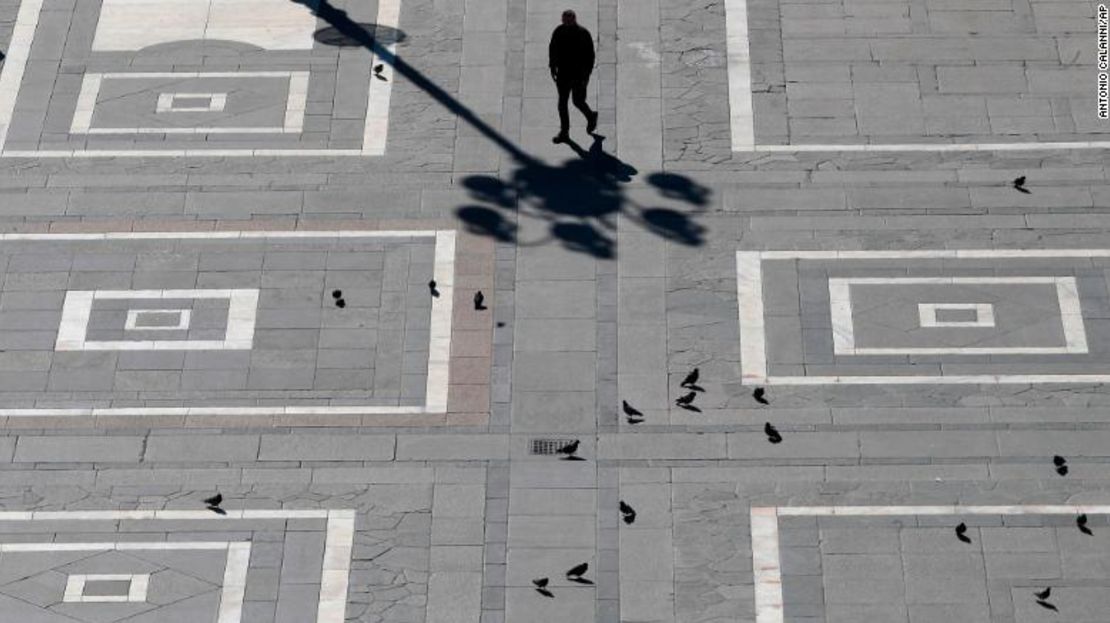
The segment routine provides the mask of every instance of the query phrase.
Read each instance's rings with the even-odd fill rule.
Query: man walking
[[[587,120],[587,132],[592,134],[597,126],[598,114],[590,109],[586,101],[586,94],[589,80],[595,60],[592,38],[588,30],[577,24],[575,11],[567,10],[562,13],[562,24],[554,30],[549,46],[549,67],[558,92],[558,110],[560,122],[560,131],[553,139],[554,144],[569,141],[569,122],[568,99],[572,99],[575,106],[583,113]]]

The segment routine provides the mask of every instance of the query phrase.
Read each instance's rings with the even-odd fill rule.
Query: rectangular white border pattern
[[[189,328],[191,320],[191,309],[131,309],[127,311],[124,327],[124,330],[145,331],[173,331],[186,330]],[[172,326],[168,325],[160,326],[156,325],[148,326],[140,326],[138,323],[141,316],[151,314],[178,314],[177,324]]]
[[[1008,354],[1086,354],[1088,349],[1075,277],[924,277],[920,278],[829,278],[831,321],[833,337],[834,353],[840,355],[927,355],[950,354],[973,355]],[[917,285],[1032,284],[1055,285],[1061,313],[1061,322],[1066,345],[1058,347],[947,347],[927,348],[905,347],[855,347],[850,286],[855,285]],[[959,304],[949,305],[931,304],[933,309],[979,309],[975,305]],[[985,325],[974,323],[957,325],[952,323],[936,324],[932,326],[993,326],[993,313],[990,305],[985,305],[992,318],[990,324]]]
[[[731,148],[733,152],[873,152],[912,151],[944,152],[959,151],[1023,151],[1069,149],[1110,149],[1110,140],[1090,141],[1037,142],[967,143],[841,144],[809,144],[763,145],[755,143],[751,77],[751,68],[749,30],[747,16],[747,0],[725,0],[727,75],[728,84],[731,134]]]
[[[17,543],[0,545],[0,552],[111,551],[141,551],[146,550],[169,551],[186,550],[190,551],[207,550],[216,551],[227,550],[227,557],[216,623],[240,623],[251,549],[251,542],[223,542],[215,541],[171,542],[156,542],[80,543]],[[102,575],[78,575],[70,576],[66,586],[64,602],[128,602],[145,601],[149,575],[145,575],[137,588],[134,580],[137,576],[121,574],[106,574]],[[132,579],[131,593],[125,597],[87,597],[82,595],[86,579],[98,580]]]
[[[955,506],[823,506],[801,507],[752,507],[750,512],[756,615],[756,623],[783,623],[784,617],[778,517],[803,516],[810,517],[833,516],[841,517],[856,516],[874,517],[878,516],[965,515],[1110,515],[1110,505],[1041,505]]]
[[[252,347],[259,295],[258,289],[196,289],[190,290],[121,290],[67,291],[63,304],[61,320],[55,347],[55,351],[158,350],[248,350]],[[95,300],[127,300],[131,299],[161,300],[198,299],[228,299],[228,308],[226,332],[223,340],[143,340],[87,341],[87,329]],[[132,312],[158,310],[129,310],[128,322],[133,323]],[[170,330],[178,327],[161,327]],[[136,327],[124,325],[132,330]]]
[[[965,303],[918,303],[919,325],[924,328],[963,327],[995,327],[993,304]],[[975,319],[967,321],[941,321],[938,317],[937,312],[942,310],[947,311],[975,311]]]
[[[192,112],[220,112],[225,109],[228,92],[216,93],[198,93],[164,92],[158,95],[155,113]],[[208,99],[208,104],[204,106],[177,106],[175,102],[179,99]]]
[[[69,233],[50,234],[42,233],[0,233],[0,243],[12,241],[96,241],[119,240],[204,240],[271,239],[435,237],[435,246],[433,270],[440,296],[431,298],[429,355],[424,406],[291,406],[223,407],[59,408],[30,408],[0,409],[0,417],[63,416],[230,415],[336,415],[445,413],[447,408],[452,314],[453,309],[456,233],[452,230],[332,231],[298,231],[137,232]]]
[[[140,603],[146,601],[149,584],[150,574],[72,574],[67,576],[67,581],[63,597],[63,602],[74,603],[81,603],[98,602],[102,603],[111,602]],[[97,596],[84,594],[86,583],[90,581],[129,581],[128,593],[124,595],[101,595]]]
[[[356,516],[355,510],[227,510],[224,516],[207,511],[154,510],[108,511],[16,511],[0,512],[0,522],[22,521],[185,520],[224,521],[263,519],[327,519],[318,611],[315,623],[344,623]],[[117,549],[228,549],[229,557],[224,579],[223,594],[217,623],[238,623],[241,617],[251,543],[173,542],[136,543],[124,542],[114,544],[58,543],[35,544],[15,543],[0,544],[0,551],[61,551],[77,549],[102,549],[107,546]]]
[[[862,376],[772,376],[768,374],[766,332],[764,315],[762,262],[779,260],[984,259],[1081,258],[1110,258],[1110,249],[951,249],[945,250],[868,251],[860,250],[813,250],[736,251],[737,289],[742,384],[782,385],[877,384],[1021,384],[1044,383],[1110,383],[1110,374],[1022,374]]]
[[[257,72],[147,72],[85,73],[70,130],[71,134],[253,134],[300,133],[303,128],[309,78],[309,71],[261,71]],[[283,125],[272,127],[154,127],[92,128],[92,121],[98,96],[104,80],[145,79],[191,79],[214,78],[234,79],[245,78],[276,78],[288,79],[288,92]],[[199,94],[198,96],[211,95],[216,102],[216,95],[222,96],[217,109],[211,107],[202,110],[221,110],[226,99],[226,94]],[[170,95],[169,102],[171,112],[173,96],[186,94],[170,94],[162,93],[159,98],[156,110],[162,109],[164,95]],[[187,110],[177,109],[181,113]]]
[[[10,150],[6,148],[6,141],[14,115],[17,98],[30,55],[44,0],[24,0],[20,4],[3,67],[0,71],[0,157],[37,158],[162,157],[359,157],[384,155],[388,130],[389,110],[394,73],[391,65],[387,63],[382,74],[386,81],[369,78],[368,107],[365,122],[362,148],[356,149],[180,149],[136,149]],[[396,29],[399,25],[401,0],[379,0],[377,24]],[[395,50],[395,41],[385,45],[391,55]],[[379,61],[375,56],[368,68]],[[79,98],[78,109],[83,104]],[[299,112],[303,116],[303,106]]]

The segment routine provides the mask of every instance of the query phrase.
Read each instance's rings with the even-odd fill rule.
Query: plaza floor
[[[0,623],[717,623],[1016,623],[1104,621],[1110,580],[1110,391],[1110,121],[1098,115],[1098,4],[1084,0],[714,0],[569,0],[565,6],[531,0],[379,0],[365,3],[270,0],[0,0],[0,542]],[[594,35],[598,55],[587,98],[601,115],[595,136],[572,109],[571,143],[552,144],[558,125],[547,60],[549,34],[568,7]]]

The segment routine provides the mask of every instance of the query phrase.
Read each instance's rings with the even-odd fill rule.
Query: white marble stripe
[[[1023,355],[1044,354],[1067,354],[1086,353],[1085,349],[1081,351],[1072,350],[1070,346],[1062,346],[1058,347],[854,347],[845,351],[835,350],[837,354],[858,356],[863,355],[941,355],[946,354],[969,355],[994,355],[1017,354]]]
[[[363,136],[363,141],[360,153],[369,156],[380,156],[385,154],[388,135],[389,113],[392,85],[395,79],[395,73],[391,63],[383,63],[378,55],[373,55],[370,66],[384,64],[383,70],[380,75],[384,80],[371,76],[369,82],[369,89]],[[383,27],[383,30],[399,28],[400,14],[400,0],[378,0],[378,11],[376,24]],[[378,38],[378,45],[382,45],[390,56],[395,55],[396,43],[391,36]]]
[[[850,285],[853,281],[846,279],[830,278],[828,282],[832,337],[833,335],[834,354],[851,354],[855,351],[854,334],[854,323],[852,313]]]
[[[1061,277],[1047,276],[1018,276],[1000,277],[988,276],[986,277],[913,277],[837,278],[829,279],[830,283],[834,281],[849,284],[874,285],[901,285],[905,284],[914,285],[928,284],[945,285],[974,284],[1057,284]]]
[[[70,132],[76,134],[89,132],[92,124],[92,120],[98,95],[102,84],[102,74],[86,73],[83,77],[80,91],[78,96],[74,114],[71,124]]]
[[[191,240],[281,238],[333,238],[418,237],[435,237],[440,231],[434,230],[295,230],[282,231],[262,230],[247,230],[245,231],[193,231],[171,232],[105,232],[83,233],[0,233],[0,242],[11,241],[73,241],[176,239]]]
[[[259,126],[257,127],[112,127],[79,129],[75,127],[70,129],[72,134],[81,133],[93,135],[142,134],[191,135],[198,134],[266,134],[299,133],[301,127],[291,130],[285,127],[267,127]],[[73,123],[77,123],[76,116]]]
[[[244,291],[229,289],[204,289],[198,290],[176,289],[168,289],[164,290],[92,290],[93,300],[136,299],[143,299],[152,300],[188,298],[193,299],[215,299],[230,298],[235,294]],[[69,291],[75,293],[83,293],[88,291]]]
[[[355,527],[355,512],[348,510],[329,511],[325,543],[324,562],[322,571],[316,623],[344,623],[345,614]]]
[[[114,408],[106,407],[84,408],[18,408],[0,409],[0,417],[28,417],[47,416],[54,417],[121,416],[196,416],[227,415],[233,416],[336,415],[375,415],[398,414],[420,414],[430,412],[423,406],[340,405],[336,406],[321,405],[317,406],[210,407],[128,407]]]
[[[913,506],[810,506],[780,507],[776,508],[778,516],[894,516],[935,515],[1071,515],[1086,514],[1093,515],[1110,514],[1110,505],[1090,504],[1034,505],[935,505]]]
[[[196,157],[200,158],[223,157],[256,157],[260,156],[273,157],[363,157],[377,154],[369,154],[360,149],[207,149],[125,150],[121,149],[109,150],[76,150],[5,150],[0,153],[0,157],[19,158],[131,158]]]
[[[1055,142],[975,143],[928,143],[906,144],[800,144],[778,145],[756,145],[746,150],[738,149],[734,141],[733,151],[780,152],[906,152],[1009,151],[1077,150],[1100,149],[1110,149],[1110,141],[1059,141]],[[732,74],[731,69],[729,77],[731,90]]]
[[[755,591],[756,623],[783,623],[783,603],[778,518],[777,509],[773,507],[752,507],[750,512],[754,583]]]
[[[762,286],[762,266],[759,254],[755,252],[738,251],[736,255],[737,267],[737,287],[742,381],[759,383],[767,378],[767,365],[764,308]]]
[[[83,291],[71,290],[66,292],[63,303],[55,347],[55,351],[64,351],[83,350],[86,342],[87,328],[95,295],[95,291]]]
[[[150,574],[134,574],[129,577],[130,581],[129,592],[127,597],[129,602],[135,602],[140,603],[146,601],[149,587]]]
[[[8,44],[6,55],[0,75],[0,153],[2,153],[13,118],[17,98],[29,58],[33,39],[44,0],[25,0],[20,3],[14,28]]]
[[[978,384],[1097,384],[1110,383],[1110,374],[1078,374],[996,375],[982,374],[984,375],[900,376],[772,376],[766,378],[765,384],[780,386],[803,385],[904,385],[957,384],[961,385]]]
[[[727,59],[727,74],[729,97],[729,108],[732,151],[752,151],[757,148],[754,135],[754,116],[751,77],[751,66],[747,9],[747,0],[725,0],[726,53]]]
[[[430,339],[425,402],[426,411],[434,413],[446,412],[448,399],[450,354],[453,305],[456,244],[455,231],[441,231],[437,233],[434,260],[434,276],[440,296],[432,298],[431,305]]]
[[[242,614],[251,549],[251,542],[237,542],[229,544],[224,577],[220,593],[220,603],[216,623],[240,623]]]
[[[306,110],[309,81],[310,77],[309,72],[302,71],[290,72],[289,78],[288,97],[282,131],[286,133],[301,133],[303,129]]]
[[[1056,281],[1057,295],[1061,313],[1061,321],[1068,353],[1088,353],[1088,345],[1082,313],[1076,277],[1058,277]]]
[[[308,72],[275,71],[215,72],[190,72],[106,72],[98,75],[108,79],[180,79],[215,78],[267,77],[276,77],[287,78],[295,73],[306,73]]]
[[[41,543],[0,543],[0,553],[6,552],[73,551],[132,551],[155,550],[161,551],[182,550],[226,550],[230,544],[226,542],[177,542],[159,541],[157,542],[102,542],[98,543],[90,542],[73,543],[63,542]]]
[[[758,254],[763,260],[843,260],[866,259],[929,259],[1016,258],[1067,258],[1110,257],[1110,249],[940,249],[936,250],[792,250],[750,251]]]
[[[226,515],[220,515],[207,510],[190,511],[186,510],[160,510],[148,509],[142,510],[89,511],[0,511],[0,521],[74,521],[91,520],[95,521],[116,520],[144,520],[151,519],[184,520],[283,519],[313,519],[328,518],[333,511],[308,509],[304,510],[244,510],[226,509]]]

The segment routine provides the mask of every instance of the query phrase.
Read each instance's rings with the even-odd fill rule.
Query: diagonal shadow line
[[[403,33],[391,27],[356,23],[344,10],[331,6],[327,0],[290,0],[306,7],[347,40],[373,53],[375,58],[392,67],[396,75],[404,77],[514,159],[517,166],[509,180],[486,176],[471,176],[469,187],[475,198],[515,211],[532,201],[536,202],[535,214],[552,223],[548,239],[557,239],[569,248],[599,257],[612,258],[615,242],[596,226],[615,232],[615,222],[608,220],[614,214],[625,214],[637,224],[655,235],[686,245],[702,245],[704,228],[674,210],[642,206],[621,189],[622,184],[630,181],[639,171],[603,150],[604,137],[595,134],[588,150],[575,143],[569,145],[580,158],[560,166],[552,166],[530,155],[480,118],[477,114],[394,53],[391,48],[405,37]],[[476,227],[480,233],[520,244],[515,232],[498,213],[482,206],[465,206],[459,215],[469,227]],[[685,177],[659,172],[647,177],[647,181],[666,197],[668,193],[688,203],[703,207],[707,192]],[[488,186],[493,195],[483,190],[481,186]]]
[[[325,0],[291,0],[310,8],[315,15],[326,22],[343,35],[348,37],[372,52],[377,58],[390,65],[396,73],[401,75],[425,92],[446,108],[456,114],[484,136],[495,143],[523,165],[528,166],[539,164],[537,160],[529,155],[484,121],[470,109],[391,51],[363,26],[351,19],[346,11],[334,7]]]

